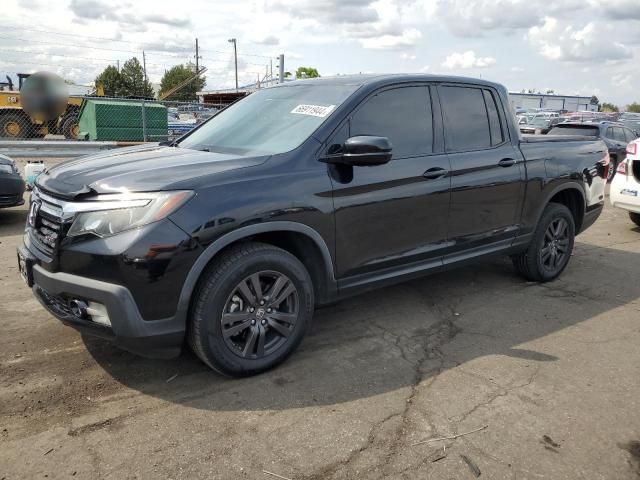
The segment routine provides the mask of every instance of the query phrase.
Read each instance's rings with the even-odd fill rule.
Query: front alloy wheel
[[[236,286],[226,302],[221,318],[222,334],[226,345],[237,355],[244,358],[260,359],[276,351],[289,339],[297,320],[299,309],[299,296],[296,287],[286,275],[275,271],[260,271],[244,279]]]
[[[299,345],[311,322],[314,306],[314,289],[310,276],[303,264],[289,252],[271,245],[251,242],[237,245],[222,253],[203,274],[193,298],[188,335],[189,344],[200,359],[216,371],[231,376],[244,376],[261,372],[273,367],[285,360]]]

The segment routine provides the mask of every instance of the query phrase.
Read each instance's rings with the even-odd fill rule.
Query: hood
[[[88,193],[110,193],[156,191],[192,187],[184,185],[193,179],[193,188],[199,180],[214,174],[257,165],[265,162],[268,157],[245,157],[237,155],[198,151],[188,149],[155,145],[151,146],[146,145],[112,150],[107,153],[88,156],[64,162],[49,169],[39,176],[36,183],[45,190],[58,195],[69,198]]]

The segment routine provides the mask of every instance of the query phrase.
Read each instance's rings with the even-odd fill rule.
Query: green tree
[[[105,96],[120,96],[122,88],[120,73],[116,67],[112,65],[109,65],[95,79],[96,89],[100,84],[104,89]]]
[[[640,103],[635,102],[630,104],[629,104],[626,109],[626,111],[634,113],[640,113]]]
[[[154,95],[153,89],[151,85],[148,81],[145,81],[144,70],[137,58],[133,57],[125,62],[120,72],[121,82],[121,96],[144,97],[153,97]]]
[[[590,103],[592,105],[598,105],[600,103],[598,97],[595,95],[594,94],[591,98]]]
[[[297,79],[304,78],[313,78],[320,77],[320,75],[317,69],[312,67],[299,67],[296,71],[295,75]]]
[[[160,94],[168,91],[193,76],[195,72],[195,66],[191,63],[178,65],[173,67],[165,73],[161,80],[160,87]],[[197,100],[196,92],[202,91],[206,82],[206,77],[202,76],[198,76],[182,88],[168,97],[173,100],[188,101]]]
[[[603,112],[618,112],[619,108],[615,105],[611,103],[604,102],[598,106],[598,111]]]

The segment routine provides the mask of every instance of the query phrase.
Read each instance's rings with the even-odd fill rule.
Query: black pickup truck
[[[23,245],[17,253],[21,273],[45,308],[61,321],[81,331],[100,336],[141,355],[167,358],[178,354],[186,340],[198,356],[212,368],[227,375],[245,375],[263,371],[283,361],[298,346],[310,324],[315,307],[364,291],[497,255],[511,255],[516,269],[530,281],[554,280],[569,263],[575,236],[590,226],[602,212],[608,160],[606,145],[589,137],[520,137],[504,87],[481,80],[427,75],[384,75],[328,78],[298,81],[258,91],[229,107],[172,144],[134,147],[69,161],[40,174],[33,192]]]

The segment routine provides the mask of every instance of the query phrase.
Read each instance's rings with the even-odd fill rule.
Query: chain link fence
[[[108,97],[70,97],[66,110],[57,119],[45,121],[29,115],[21,108],[19,94],[0,91],[0,108],[0,140],[60,140],[130,142],[148,142],[171,141],[190,131],[230,103],[203,103]]]

